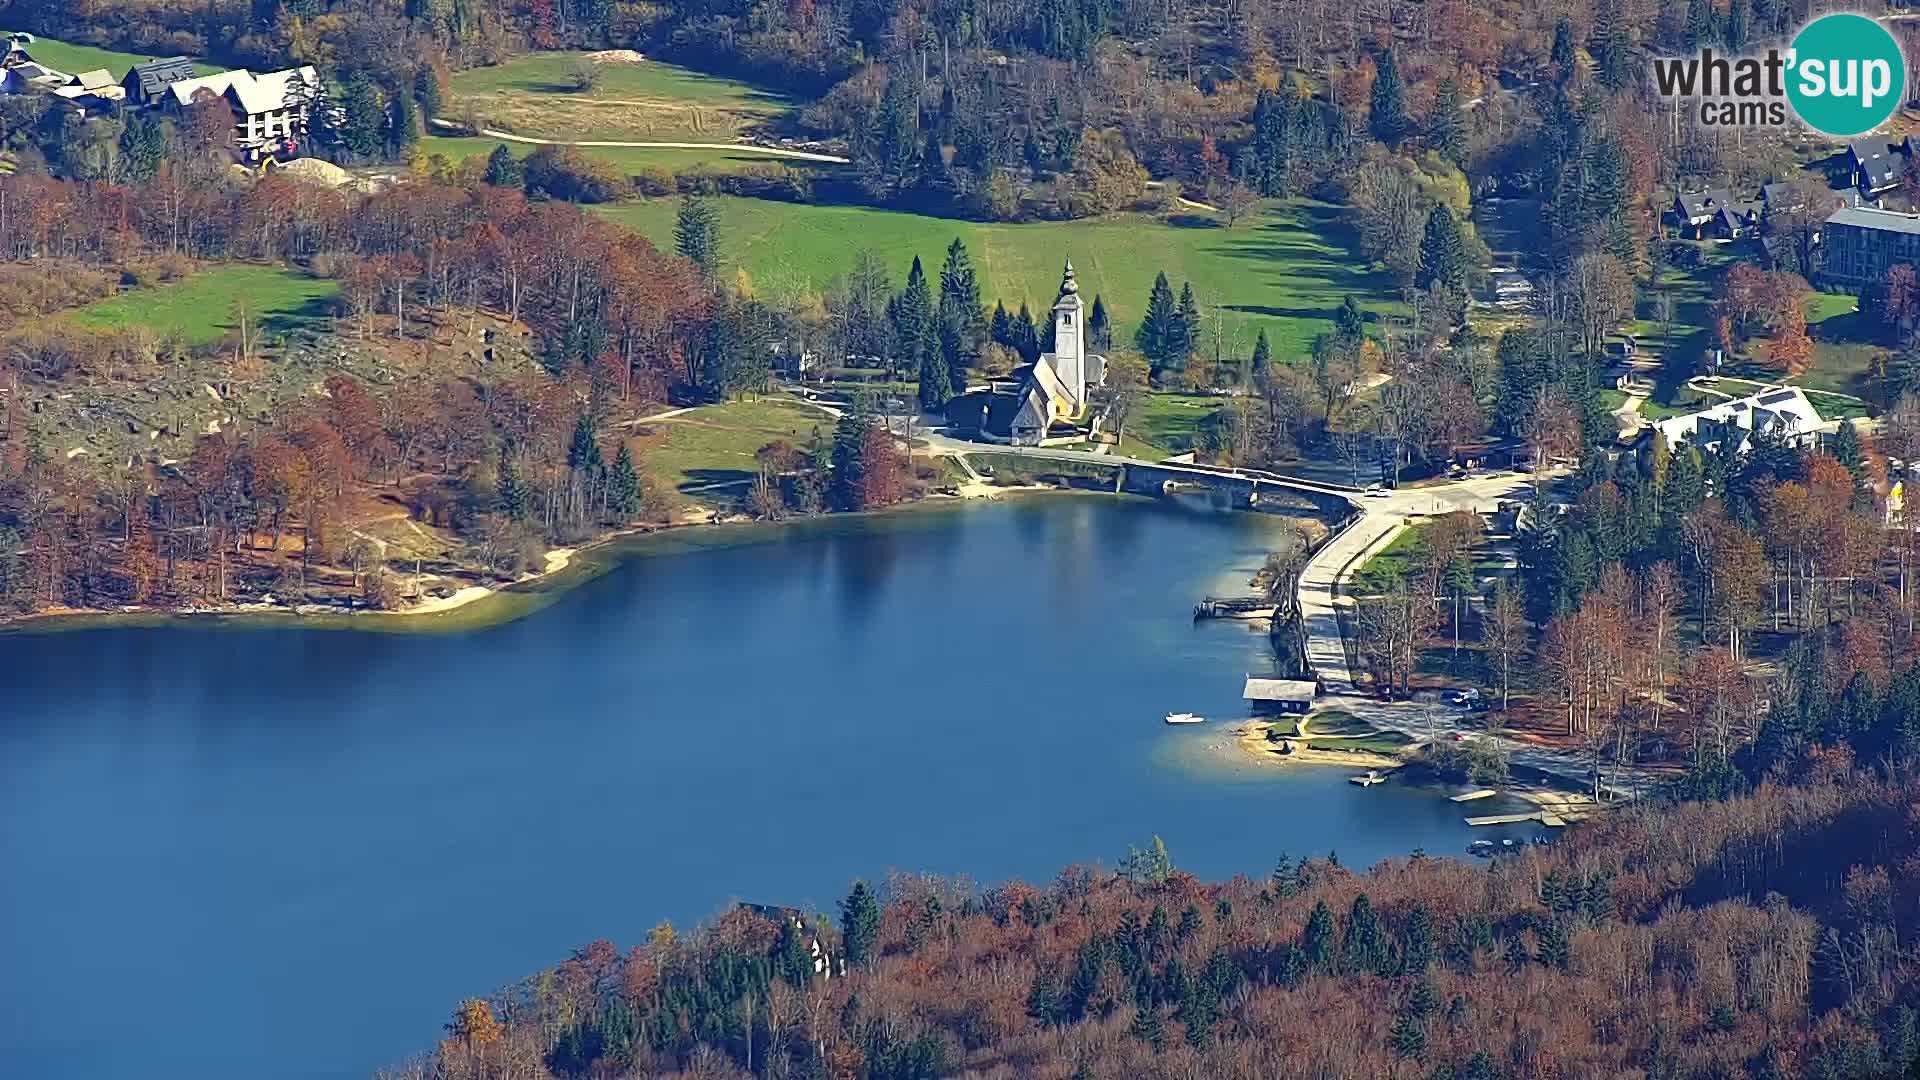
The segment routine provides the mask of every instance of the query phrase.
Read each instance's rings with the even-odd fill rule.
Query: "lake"
[[[1258,515],[1202,515],[1139,500],[1051,496],[742,532],[763,542],[663,555],[638,542],[605,574],[516,622],[446,634],[392,634],[203,622],[0,636],[0,1074],[25,1077],[360,1075],[431,1045],[459,998],[491,992],[602,936],[630,945],[663,918],[691,926],[737,898],[831,910],[856,875],[879,881],[891,870],[1046,881],[1069,862],[1118,859],[1160,834],[1178,866],[1207,878],[1268,873],[1281,853],[1337,854],[1354,867],[1417,848],[1458,854],[1470,839],[1459,808],[1429,791],[1348,785],[1343,768],[1285,768],[1244,759],[1220,724],[1169,729],[1168,710],[1237,719],[1242,675],[1271,667],[1265,638],[1239,623],[1190,621],[1200,595],[1244,590],[1273,522]]]

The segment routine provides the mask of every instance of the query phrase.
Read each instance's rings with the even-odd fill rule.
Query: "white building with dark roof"
[[[985,440],[1019,445],[1038,445],[1052,437],[1056,428],[1069,428],[1089,417],[1092,391],[1105,383],[1105,357],[1088,352],[1083,305],[1071,260],[1066,262],[1060,291],[1053,308],[1053,351],[1041,354],[1035,363],[1017,370],[1012,381],[958,397],[948,408],[949,419],[955,426],[977,430]]]
[[[1736,438],[1736,447],[1742,447],[1754,433],[1778,438],[1797,446],[1814,447],[1828,425],[1799,387],[1769,387],[1756,395],[1718,404],[1700,411],[1657,421],[1651,427],[1672,449],[1688,441],[1702,451],[1713,450],[1728,438]]]
[[[173,81],[166,85],[166,104],[176,112],[183,111],[208,94],[226,101],[234,113],[236,153],[249,162],[296,150],[306,133],[311,100],[320,83],[315,68],[304,66],[258,75],[244,68]]]

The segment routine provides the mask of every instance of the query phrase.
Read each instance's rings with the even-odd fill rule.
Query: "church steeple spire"
[[[1060,289],[1060,295],[1064,297],[1070,295],[1077,295],[1078,288],[1073,267],[1069,257],[1065,264],[1063,279]]]

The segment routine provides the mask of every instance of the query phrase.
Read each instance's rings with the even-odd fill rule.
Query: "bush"
[[[673,194],[678,191],[678,179],[672,171],[660,166],[650,166],[643,169],[632,178],[637,193],[645,197],[659,197]]]
[[[585,156],[575,148],[549,145],[537,149],[523,161],[524,182],[527,193],[571,202],[600,203],[615,201],[626,196],[631,190],[631,182],[618,175],[607,163]]]
[[[1505,783],[1510,774],[1506,750],[1492,739],[1469,739],[1462,741],[1436,741],[1428,744],[1422,751],[1422,760],[1438,774],[1449,780],[1482,784]]]

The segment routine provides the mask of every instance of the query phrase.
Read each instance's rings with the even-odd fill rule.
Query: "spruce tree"
[[[1465,97],[1457,81],[1449,77],[1440,82],[1429,120],[1428,138],[1433,147],[1445,158],[1457,166],[1465,167],[1469,152],[1469,140],[1466,122]]]
[[[829,486],[829,500],[835,509],[853,511],[862,510],[864,502],[865,465],[864,458],[867,431],[872,421],[870,415],[862,405],[843,413],[836,424],[831,453],[832,474]]]
[[[590,473],[602,468],[603,460],[598,444],[593,420],[588,413],[582,412],[577,419],[568,454],[568,465],[571,472]]]
[[[388,99],[386,122],[386,143],[389,157],[400,158],[408,148],[418,143],[420,131],[413,99],[407,92],[393,93]]]
[[[1550,63],[1555,69],[1558,80],[1565,82],[1573,76],[1575,60],[1572,23],[1563,16],[1556,23],[1549,59]]]
[[[677,215],[674,231],[676,253],[697,265],[704,277],[711,281],[719,269],[720,253],[720,231],[717,211],[703,199],[692,195],[684,196]]]
[[[1596,10],[1590,49],[1594,59],[1596,80],[1609,89],[1618,89],[1632,79],[1631,44],[1622,7],[1623,0],[1600,0]]]
[[[1390,1034],[1389,1045],[1397,1057],[1408,1060],[1418,1060],[1424,1056],[1426,1045],[1426,1035],[1420,1020],[1410,1013],[1403,1012],[1398,1014]]]
[[[504,143],[499,145],[489,154],[483,180],[489,185],[497,187],[520,188],[524,180],[524,167]]]
[[[610,477],[610,506],[624,520],[631,519],[641,509],[643,490],[641,480],[629,446],[623,440]]]
[[[1147,1043],[1157,1051],[1163,1048],[1165,1040],[1165,1032],[1164,1023],[1157,1007],[1149,1002],[1136,1007],[1136,1016],[1128,1031],[1131,1035]]]
[[[1154,281],[1143,321],[1136,334],[1135,341],[1140,353],[1148,359],[1155,373],[1170,365],[1180,342],[1178,321],[1181,315],[1165,273],[1160,272]]]
[[[119,139],[121,160],[129,181],[144,182],[151,179],[166,156],[169,142],[165,128],[155,119],[135,113],[129,117]]]
[[[1446,204],[1438,203],[1430,210],[1420,251],[1420,263],[1415,282],[1422,287],[1428,287],[1436,282],[1456,292],[1464,293],[1467,274],[1467,262],[1463,238],[1459,224]]]
[[[526,521],[530,507],[530,495],[520,477],[512,454],[508,450],[502,449],[499,466],[498,495],[500,509],[512,522]]]
[[[1190,282],[1183,283],[1178,309],[1175,365],[1183,368],[1200,347],[1202,331],[1200,314]]]
[[[1335,969],[1335,957],[1334,926],[1330,910],[1324,900],[1319,900],[1311,911],[1302,933],[1300,948],[1310,971],[1316,974],[1332,974]]]
[[[1256,379],[1263,377],[1267,372],[1271,363],[1270,347],[1266,332],[1263,327],[1258,333],[1251,359],[1250,368],[1252,376]]]
[[[1012,321],[1010,333],[1014,340],[1013,346],[1019,353],[1025,363],[1036,363],[1039,353],[1039,338],[1034,319],[1027,304],[1023,301],[1019,311]]]
[[[437,76],[431,66],[422,66],[416,73],[414,84],[414,98],[418,104],[423,123],[430,128],[434,119],[438,116],[443,104],[440,84]]]
[[[345,84],[341,97],[342,121],[338,132],[341,145],[355,158],[370,159],[376,156],[382,147],[386,119],[378,92],[364,71],[356,71]]]
[[[948,247],[941,273],[938,307],[938,340],[941,357],[949,382],[950,395],[965,392],[968,369],[977,364],[985,333],[978,280],[965,245],[956,237]]]
[[[1010,349],[1018,348],[1012,334],[1012,319],[1006,311],[1003,302],[997,301],[990,322],[990,338],[996,343]]]
[[[1356,300],[1352,295],[1348,295],[1336,315],[1336,328],[1341,339],[1348,344],[1358,343],[1364,332],[1364,316]]]
[[[881,914],[876,897],[865,881],[856,879],[849,894],[841,903],[842,942],[847,962],[850,966],[862,967],[871,962],[878,931]]]
[[[1389,48],[1381,52],[1377,61],[1377,72],[1371,95],[1370,128],[1377,139],[1389,144],[1396,144],[1406,133],[1408,122],[1403,96],[1404,92],[1398,72],[1393,50]]]
[[[1097,349],[1106,350],[1112,348],[1111,329],[1108,315],[1100,295],[1096,294],[1092,302],[1087,325],[1090,346]]]

